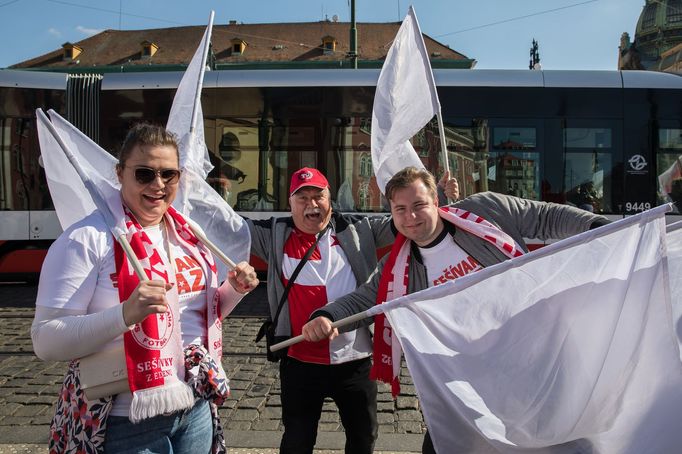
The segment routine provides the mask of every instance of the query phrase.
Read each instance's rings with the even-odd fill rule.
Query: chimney
[[[237,25],[237,20],[229,20],[229,25]]]

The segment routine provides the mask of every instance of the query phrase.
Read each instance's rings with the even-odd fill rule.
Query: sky
[[[532,39],[538,40],[542,69],[617,70],[617,55],[621,34],[626,31],[634,39],[635,27],[646,0],[411,0],[356,0],[356,21],[361,22],[396,22],[402,20],[410,3],[414,7],[423,33],[477,61],[475,69],[527,69]],[[339,21],[350,22],[350,0],[161,0],[0,0],[0,69],[60,48],[64,42],[76,42],[106,29],[128,30],[206,24],[211,10],[216,11],[215,24],[225,24],[232,20],[248,23],[291,22],[309,22],[337,16]]]

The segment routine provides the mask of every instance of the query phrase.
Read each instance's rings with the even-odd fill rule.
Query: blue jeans
[[[180,411],[167,416],[161,415],[133,424],[127,417],[109,416],[107,423],[104,449],[104,453],[129,454],[158,454],[209,453],[211,448],[213,429],[209,403],[201,398],[191,409]]]

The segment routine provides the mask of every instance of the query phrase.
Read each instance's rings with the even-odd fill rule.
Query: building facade
[[[631,40],[630,35],[626,32],[622,34],[619,47],[618,70],[649,70],[676,73],[682,72],[682,0],[645,0],[636,28],[634,40]]]

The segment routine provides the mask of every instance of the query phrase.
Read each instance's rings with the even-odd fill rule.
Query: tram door
[[[542,200],[570,204],[589,211],[602,214],[623,214],[623,160],[622,122],[618,120],[602,119],[577,119],[565,118],[546,120],[546,135],[547,151],[543,169],[542,192]]]

